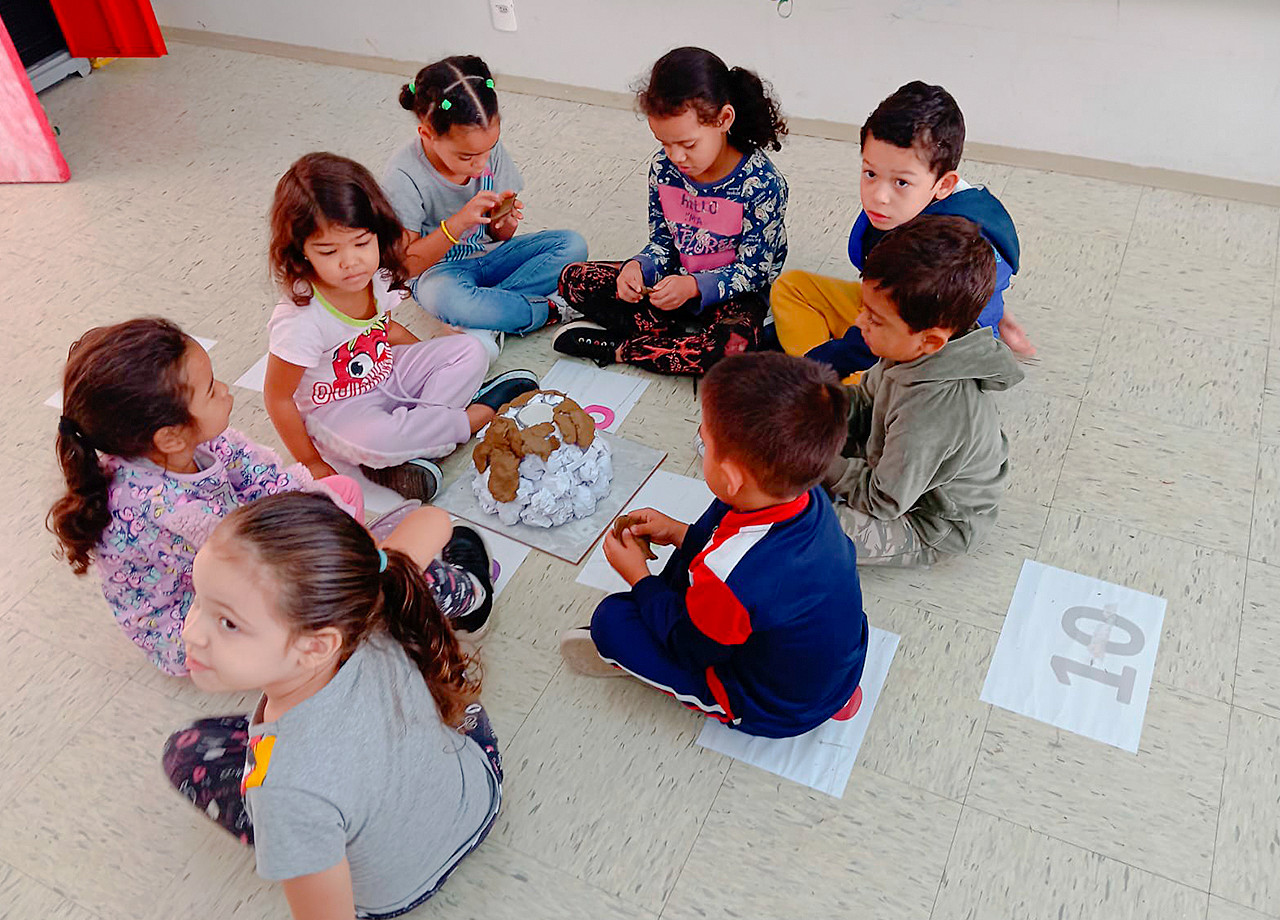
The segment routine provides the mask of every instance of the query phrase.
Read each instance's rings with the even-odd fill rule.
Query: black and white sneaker
[[[506,372],[489,379],[482,384],[471,403],[484,405],[497,411],[504,405],[526,392],[538,389],[540,384],[536,375],[528,370],[519,369]]]
[[[566,323],[557,333],[553,340],[553,349],[557,352],[594,361],[597,365],[603,367],[616,362],[616,350],[622,344],[623,339],[598,324],[585,321]]]
[[[415,499],[424,503],[429,502],[439,490],[443,479],[442,471],[435,463],[423,458],[415,458],[399,465],[381,468],[372,468],[361,464],[361,472],[372,482],[396,492],[406,499]]]
[[[468,574],[478,586],[476,601],[468,611],[452,619],[452,624],[455,630],[468,633],[473,637],[481,635],[487,627],[493,605],[493,590],[489,555],[480,535],[469,527],[457,525],[441,554],[445,562],[460,568]]]

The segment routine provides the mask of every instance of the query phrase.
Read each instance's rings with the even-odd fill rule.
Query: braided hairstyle
[[[68,489],[47,514],[46,525],[59,541],[59,553],[78,575],[86,573],[92,553],[112,519],[108,505],[110,480],[99,459],[98,451],[130,459],[150,452],[155,433],[164,427],[188,425],[193,420],[188,407],[192,395],[185,379],[185,358],[194,341],[172,322],[159,318],[141,318],[110,326],[90,329],[71,346],[63,378],[63,407],[56,440],[57,457]]]
[[[772,90],[753,72],[740,67],[729,68],[721,58],[707,50],[695,47],[682,47],[669,52],[655,63],[647,80],[637,92],[638,106],[645,116],[672,117],[692,107],[702,124],[714,124],[725,105],[733,105],[735,119],[728,132],[728,143],[746,156],[758,149],[780,150],[782,138],[788,129]]]
[[[217,538],[236,542],[269,571],[280,592],[275,605],[295,633],[334,627],[342,636],[340,665],[371,635],[381,630],[396,640],[421,672],[443,721],[450,726],[460,724],[467,706],[479,696],[478,667],[462,651],[446,617],[442,614],[416,565],[405,553],[385,550],[386,566],[382,571],[379,550],[369,532],[325,496],[317,493],[295,492],[268,496],[234,510],[218,527]]]
[[[423,67],[411,82],[402,86],[399,96],[400,107],[412,112],[438,136],[446,135],[454,126],[488,128],[498,117],[498,100],[490,70],[482,59],[472,54],[449,57]]]

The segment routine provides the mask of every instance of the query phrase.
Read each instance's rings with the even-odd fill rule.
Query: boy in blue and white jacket
[[[607,559],[633,589],[607,598],[596,609],[589,627],[562,634],[561,653],[572,670],[592,676],[630,675],[666,692],[690,708],[752,735],[788,738],[817,728],[849,703],[860,683],[869,631],[861,599],[854,546],[843,531],[826,494],[816,485],[844,445],[848,394],[828,367],[792,356],[760,353],[728,357],[713,367],[702,386],[704,475],[716,499],[695,524],[685,525],[650,508],[631,513],[632,524],[619,536],[609,533],[604,546]],[[638,537],[677,548],[660,575],[650,574]]]

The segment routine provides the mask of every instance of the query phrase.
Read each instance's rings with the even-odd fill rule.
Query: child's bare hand
[[[644,282],[643,272],[639,263],[632,259],[624,265],[619,274],[617,281],[617,296],[620,300],[630,303],[638,303],[643,296]]]
[[[606,558],[614,569],[629,585],[634,586],[637,582],[651,574],[643,550],[629,531],[623,531],[621,539],[610,529],[606,535],[603,546]]]
[[[644,508],[630,512],[629,517],[633,523],[626,531],[636,535],[646,537],[653,543],[660,545],[670,545],[678,547],[682,544],[689,526],[651,508]]]
[[[317,459],[305,465],[312,476],[317,481],[324,478],[337,475],[336,471],[326,462],[322,459]]]
[[[458,212],[448,219],[447,223],[450,233],[456,238],[461,239],[463,235],[470,233],[476,226],[490,223],[489,212],[498,204],[502,197],[499,193],[491,191],[480,191]]]
[[[649,296],[650,303],[654,308],[666,311],[675,310],[699,293],[696,280],[689,275],[670,275],[658,281]]]

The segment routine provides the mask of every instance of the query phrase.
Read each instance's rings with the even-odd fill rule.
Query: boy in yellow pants
[[[880,103],[861,129],[862,165],[860,188],[862,209],[850,234],[849,252],[851,263],[861,271],[868,254],[887,232],[923,214],[961,216],[977,224],[995,252],[997,267],[996,288],[977,320],[1019,355],[1035,354],[1022,329],[1004,309],[1003,294],[1018,267],[1019,243],[1011,217],[990,191],[963,183],[956,171],[962,154],[965,130],[962,112],[945,89],[916,81],[905,85]],[[779,342],[787,353],[807,356],[831,365],[847,383],[857,382],[857,374],[877,361],[854,323],[862,309],[861,283],[800,271],[783,272],[772,288],[771,301]]]

